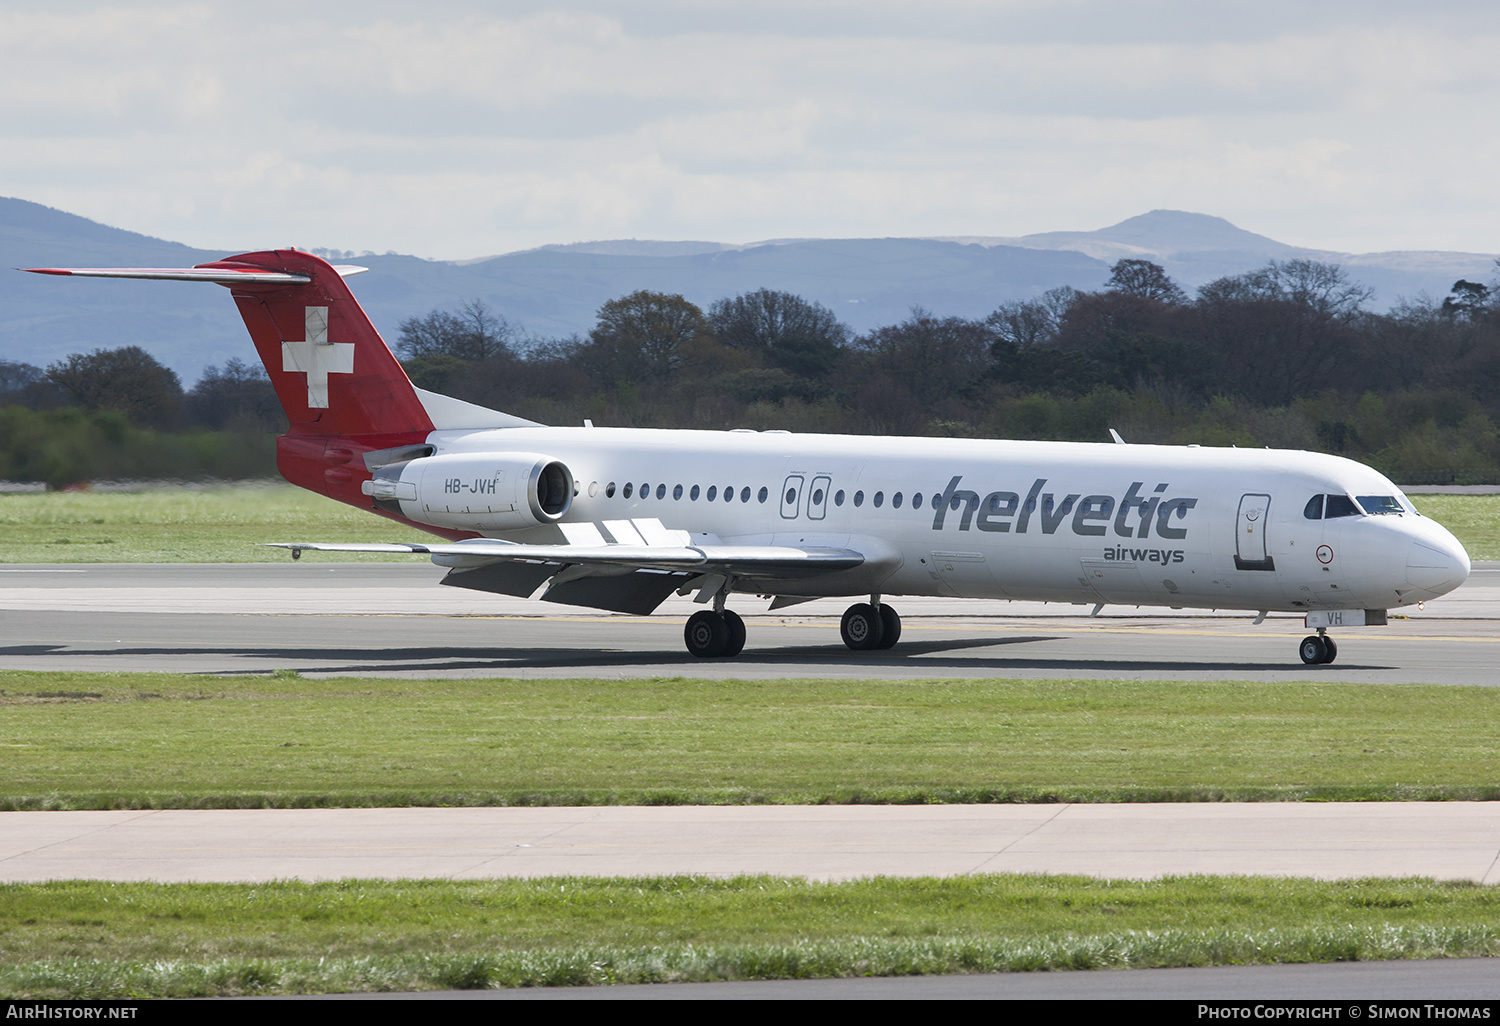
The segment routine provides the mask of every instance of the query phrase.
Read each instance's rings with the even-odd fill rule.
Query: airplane
[[[841,617],[841,638],[852,651],[890,649],[900,638],[902,624],[889,596],[941,596],[1091,604],[1095,615],[1107,604],[1256,611],[1258,624],[1272,611],[1303,612],[1309,633],[1297,649],[1304,664],[1331,664],[1338,652],[1329,627],[1384,625],[1389,610],[1438,598],[1463,584],[1472,566],[1464,547],[1379,472],[1343,457],[1300,451],[1136,444],[1096,443],[827,435],[739,429],[722,431],[547,426],[414,387],[343,279],[362,270],[291,249],[242,254],[188,268],[33,268],[41,274],[212,282],[229,288],[288,417],[289,430],[277,439],[278,470],[289,482],[438,536],[433,543],[275,543],[292,550],[420,554],[448,570],[442,584],[644,616],[676,593],[705,606],[685,622],[685,648],[701,659],[737,657],[747,641],[744,620],[727,606],[731,595],[770,597],[772,610],[831,595],[860,598]]]

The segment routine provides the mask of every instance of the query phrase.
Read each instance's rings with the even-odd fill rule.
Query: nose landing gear
[[[1303,662],[1310,665],[1332,663],[1337,655],[1337,647],[1333,639],[1326,635],[1326,631],[1320,627],[1318,635],[1311,635],[1303,639],[1299,647],[1299,654]]]

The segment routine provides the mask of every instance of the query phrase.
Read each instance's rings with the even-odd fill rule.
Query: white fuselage
[[[1434,598],[1461,585],[1470,570],[1469,556],[1446,528],[1418,514],[1395,484],[1368,467],[1342,458],[1300,451],[1046,442],[628,429],[539,427],[435,432],[428,438],[438,453],[542,453],[568,465],[577,491],[564,523],[657,519],[667,528],[727,544],[821,546],[859,550],[867,562],[856,570],[745,587],[776,595],[928,595],[1256,610],[1387,609]],[[1390,497],[1405,512],[1310,519],[1304,511],[1315,495]],[[564,540],[557,525],[509,533],[474,524],[480,534],[539,544]]]

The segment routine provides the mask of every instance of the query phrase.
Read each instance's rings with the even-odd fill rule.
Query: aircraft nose
[[[1436,594],[1451,592],[1465,582],[1470,572],[1471,564],[1468,554],[1456,539],[1425,538],[1411,542],[1407,559],[1407,580],[1412,586]]]

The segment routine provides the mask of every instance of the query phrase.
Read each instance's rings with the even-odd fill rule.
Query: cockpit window
[[[1346,495],[1331,494],[1326,497],[1325,518],[1329,519],[1359,515],[1360,511],[1353,500]]]
[[[1367,514],[1401,514],[1407,511],[1395,496],[1386,495],[1382,496],[1373,495],[1363,496],[1355,497],[1359,505]]]
[[[1308,502],[1304,509],[1304,518],[1311,520],[1318,520],[1323,518],[1323,508],[1325,496],[1320,494],[1312,497]]]

